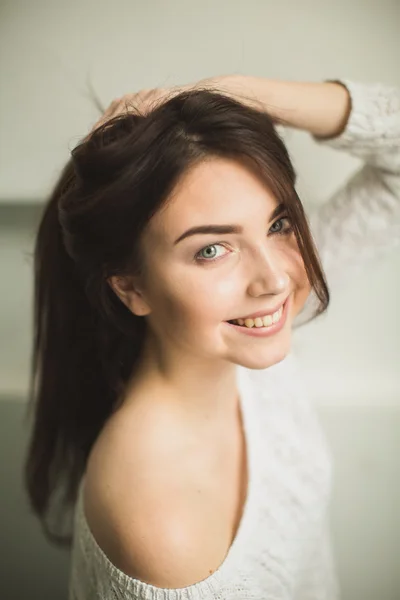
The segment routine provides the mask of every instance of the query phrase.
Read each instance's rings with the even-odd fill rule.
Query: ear
[[[106,280],[112,289],[119,298],[129,309],[134,314],[138,316],[145,316],[151,312],[150,306],[149,306],[144,298],[142,291],[138,289],[137,285],[132,276],[112,276]]]

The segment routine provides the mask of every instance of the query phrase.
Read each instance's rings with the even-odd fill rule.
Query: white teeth
[[[280,317],[281,317],[282,311],[278,311],[272,315],[272,319],[273,323],[277,323],[275,322],[279,321]]]
[[[263,317],[258,317],[253,320],[249,318],[245,319],[238,319],[233,323],[243,326],[243,325],[248,328],[256,327],[268,327],[275,323],[279,321],[282,315],[283,311],[283,306],[272,315],[267,315]]]
[[[273,315],[268,315],[263,317],[263,322],[264,326],[268,326],[272,325],[274,321],[273,320]]]

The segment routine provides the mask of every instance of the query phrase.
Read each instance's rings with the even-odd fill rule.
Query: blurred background
[[[100,116],[89,96],[90,83],[104,106],[124,93],[188,83],[206,77],[235,73],[277,79],[312,81],[341,78],[400,86],[400,0],[211,0],[145,0],[65,0],[0,0],[0,258],[1,280],[0,311],[0,477],[1,498],[0,525],[0,597],[8,600],[39,599],[66,600],[69,553],[50,546],[41,534],[39,524],[31,514],[22,485],[22,464],[29,431],[24,421],[32,338],[32,244],[41,210],[70,152]],[[296,332],[293,345],[309,381],[313,398],[334,453],[336,474],[332,511],[334,542],[344,600],[398,600],[400,596],[400,362],[400,255],[399,250],[374,264],[332,297],[328,314]],[[360,164],[355,158],[316,145],[306,133],[285,130],[284,136],[298,172],[298,191],[307,210],[326,200]]]

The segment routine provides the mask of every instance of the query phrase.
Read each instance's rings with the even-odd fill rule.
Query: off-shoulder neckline
[[[216,571],[201,581],[182,588],[161,588],[134,578],[126,574],[113,564],[98,544],[90,529],[84,513],[83,500],[83,491],[85,479],[85,473],[82,478],[79,486],[76,509],[76,516],[78,528],[78,533],[90,547],[94,560],[99,561],[111,579],[117,579],[125,591],[132,590],[151,590],[160,598],[176,597],[176,592],[184,593],[186,598],[191,599],[191,592],[202,595],[219,589],[222,583],[235,573],[245,561],[245,553],[249,546],[246,542],[256,526],[257,520],[256,515],[258,503],[258,495],[260,474],[257,465],[257,424],[254,409],[255,398],[248,372],[246,368],[237,365],[236,372],[246,449],[248,480],[247,492],[240,521],[233,541],[223,561]]]

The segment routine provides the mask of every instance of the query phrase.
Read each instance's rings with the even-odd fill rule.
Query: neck
[[[128,387],[127,400],[133,402],[135,397],[141,396],[148,398],[154,398],[154,402],[168,403],[188,418],[193,419],[197,422],[206,422],[226,419],[237,414],[239,403],[239,397],[236,379],[236,365],[228,361],[202,360],[193,355],[177,356],[171,351],[162,355],[157,349],[152,339],[147,337],[140,361]]]

